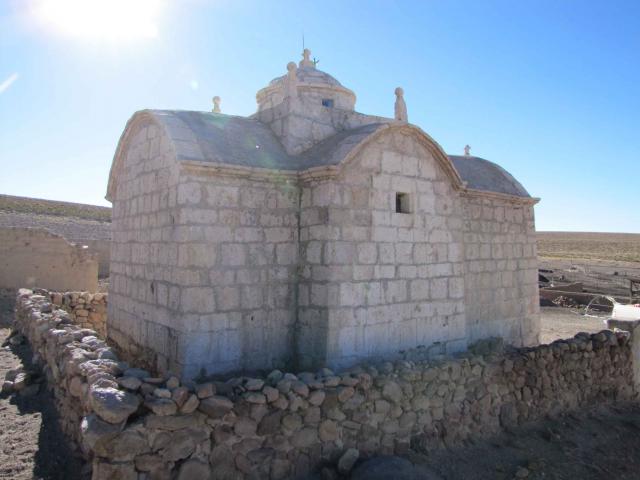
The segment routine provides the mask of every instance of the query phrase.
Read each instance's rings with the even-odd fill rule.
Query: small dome
[[[325,85],[343,87],[339,81],[329,74],[313,67],[297,67],[297,78],[300,83],[304,83],[318,85]],[[288,75],[283,75],[272,80],[269,84],[270,87],[284,82],[287,76]]]
[[[333,76],[316,68],[316,60],[310,60],[310,51],[306,48],[303,54],[303,59],[296,68],[292,61],[287,67],[289,73],[271,80],[268,85],[257,92],[256,97],[259,111],[275,107],[284,100],[288,79],[292,74],[295,79],[297,95],[303,101],[312,106],[316,104],[329,108],[354,111],[356,97],[354,92],[345,87]]]

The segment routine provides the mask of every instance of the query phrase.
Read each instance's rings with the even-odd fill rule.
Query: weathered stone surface
[[[185,414],[189,414],[194,412],[198,407],[200,403],[197,396],[193,394],[189,396],[189,397],[185,402],[180,408],[180,412]]]
[[[305,427],[293,434],[291,439],[291,443],[294,447],[301,448],[306,448],[311,446],[318,441],[318,429],[311,427]]]
[[[166,388],[170,390],[176,389],[180,386],[180,382],[178,378],[176,376],[172,376],[167,379],[166,384]]]
[[[266,398],[264,394],[256,392],[248,392],[243,395],[243,398],[248,402],[254,404],[262,404],[266,403]]]
[[[392,381],[387,381],[382,390],[382,395],[385,399],[390,401],[394,403],[399,403],[401,400],[403,395],[402,390],[398,384]]]
[[[260,379],[255,379],[251,378],[253,379],[248,379],[246,383],[245,384],[245,388],[250,391],[257,391],[262,389],[264,385],[264,381]]]
[[[180,430],[186,428],[194,428],[200,424],[200,420],[194,415],[173,415],[169,416],[147,415],[144,420],[146,428],[150,429],[169,430],[169,431]]]
[[[175,462],[189,457],[194,451],[196,447],[196,438],[195,431],[190,429],[176,431],[170,438],[170,441],[164,449],[159,452],[165,462]]]
[[[203,399],[200,403],[198,409],[209,416],[213,418],[220,418],[222,417],[233,408],[233,404],[228,398],[220,396],[213,396]]]
[[[206,480],[211,478],[211,469],[208,464],[198,460],[190,459],[183,463],[178,473],[177,480]]]
[[[142,472],[149,472],[154,470],[167,469],[168,465],[164,461],[161,456],[154,454],[144,454],[136,456],[134,463],[136,470]]]
[[[164,378],[162,377],[144,377],[146,378],[142,378],[143,382],[156,386],[156,387],[164,383]]]
[[[203,399],[208,398],[212,396],[216,393],[216,389],[214,383],[205,383],[196,385],[195,392],[199,399]]]
[[[162,416],[174,415],[177,411],[177,405],[169,398],[149,398],[145,401],[144,405],[152,411],[155,415]]]
[[[85,384],[80,377],[74,375],[69,382],[69,390],[72,395],[79,398],[83,395],[84,386]]]
[[[29,379],[29,375],[25,372],[20,372],[15,375],[13,382],[13,390],[18,391],[18,392],[27,386]]]
[[[338,390],[338,400],[343,403],[350,399],[354,394],[355,392],[354,388],[350,387],[339,387]]]
[[[148,371],[143,369],[137,368],[128,368],[123,372],[123,376],[126,377],[133,377],[137,378],[142,381],[145,378],[151,377]]]
[[[302,419],[299,414],[293,413],[294,414],[289,414],[282,417],[282,424],[285,429],[293,431],[298,430],[302,425]]]
[[[93,467],[92,480],[137,480],[137,475],[133,463],[111,463],[98,459],[93,461]]]
[[[118,435],[123,428],[123,424],[114,424],[101,420],[96,414],[90,414],[82,419],[80,426],[83,449],[88,452],[96,449],[98,444],[103,444],[108,442]]]
[[[312,405],[317,406],[321,406],[324,401],[326,395],[324,391],[320,390],[316,390],[316,391],[311,392],[308,398],[308,402]]]
[[[171,397],[180,409],[185,402],[189,399],[190,395],[189,389],[185,387],[175,387],[171,393]]]
[[[358,450],[354,448],[348,448],[345,452],[340,458],[338,462],[338,471],[343,475],[348,474],[352,469],[358,459],[360,454]]]
[[[271,413],[264,416],[258,426],[257,432],[259,436],[273,435],[279,432],[280,428],[281,420],[283,415],[282,411],[275,411]]]
[[[277,400],[279,396],[279,392],[277,389],[270,386],[265,386],[262,390],[266,398],[267,402],[271,403]]]
[[[153,393],[154,395],[155,396],[160,398],[169,399],[172,397],[171,391],[167,389],[161,388],[156,388]]]
[[[300,381],[295,381],[291,383],[291,389],[298,395],[299,395],[304,398],[308,396],[309,394],[309,390],[308,386],[304,383]]]
[[[124,430],[106,441],[100,441],[95,443],[94,450],[97,455],[101,457],[107,458],[112,461],[131,461],[136,456],[143,453],[147,453],[150,449],[145,437],[139,432],[132,430]]]
[[[236,422],[234,426],[234,432],[239,436],[250,436],[255,435],[257,428],[256,422],[252,419],[244,417],[240,417]]]
[[[133,394],[112,388],[91,388],[89,391],[90,405],[99,417],[110,423],[118,424],[125,420],[133,413],[137,410],[140,403],[139,397]]]

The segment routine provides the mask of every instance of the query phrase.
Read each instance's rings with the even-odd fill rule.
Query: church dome
[[[343,87],[339,81],[329,74],[313,67],[297,67],[297,79],[302,83]],[[288,75],[283,75],[272,80],[269,84],[269,86],[280,84],[284,82],[287,76]]]
[[[306,48],[303,53],[303,58],[297,67],[292,63],[292,68],[295,72],[297,92],[302,101],[312,105],[317,104],[322,107],[354,111],[356,97],[353,91],[345,87],[333,76],[316,68],[316,60],[310,60],[311,52]],[[259,111],[275,107],[284,100],[286,91],[289,73],[274,79],[265,87],[258,91],[256,95]]]

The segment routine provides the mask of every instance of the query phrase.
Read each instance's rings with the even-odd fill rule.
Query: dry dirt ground
[[[72,455],[67,442],[58,426],[58,417],[51,394],[42,385],[39,392],[32,396],[8,395],[0,394],[0,478],[22,480],[34,479],[53,480],[79,480],[82,463]],[[0,382],[4,380],[7,371],[22,366],[27,370],[31,369],[31,352],[27,344],[16,346],[7,345],[6,339],[11,332],[10,325],[12,314],[11,302],[4,297],[0,297]]]
[[[604,321],[608,316],[605,314],[599,314],[592,316],[595,312],[591,312],[588,317],[581,314],[585,309],[573,309],[558,307],[541,307],[541,343],[546,344],[558,339],[573,337],[578,332],[596,333],[606,328]]]
[[[476,442],[469,442],[465,446],[408,457],[416,463],[427,466],[444,480],[510,480],[516,478],[560,480],[639,480],[640,473],[640,405],[626,405],[613,407],[603,407],[547,419],[510,430],[498,436]]]

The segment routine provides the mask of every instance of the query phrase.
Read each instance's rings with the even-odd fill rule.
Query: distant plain
[[[640,234],[622,233],[561,232],[560,232],[538,232],[538,256],[547,259],[577,259],[618,262],[640,262]]]

